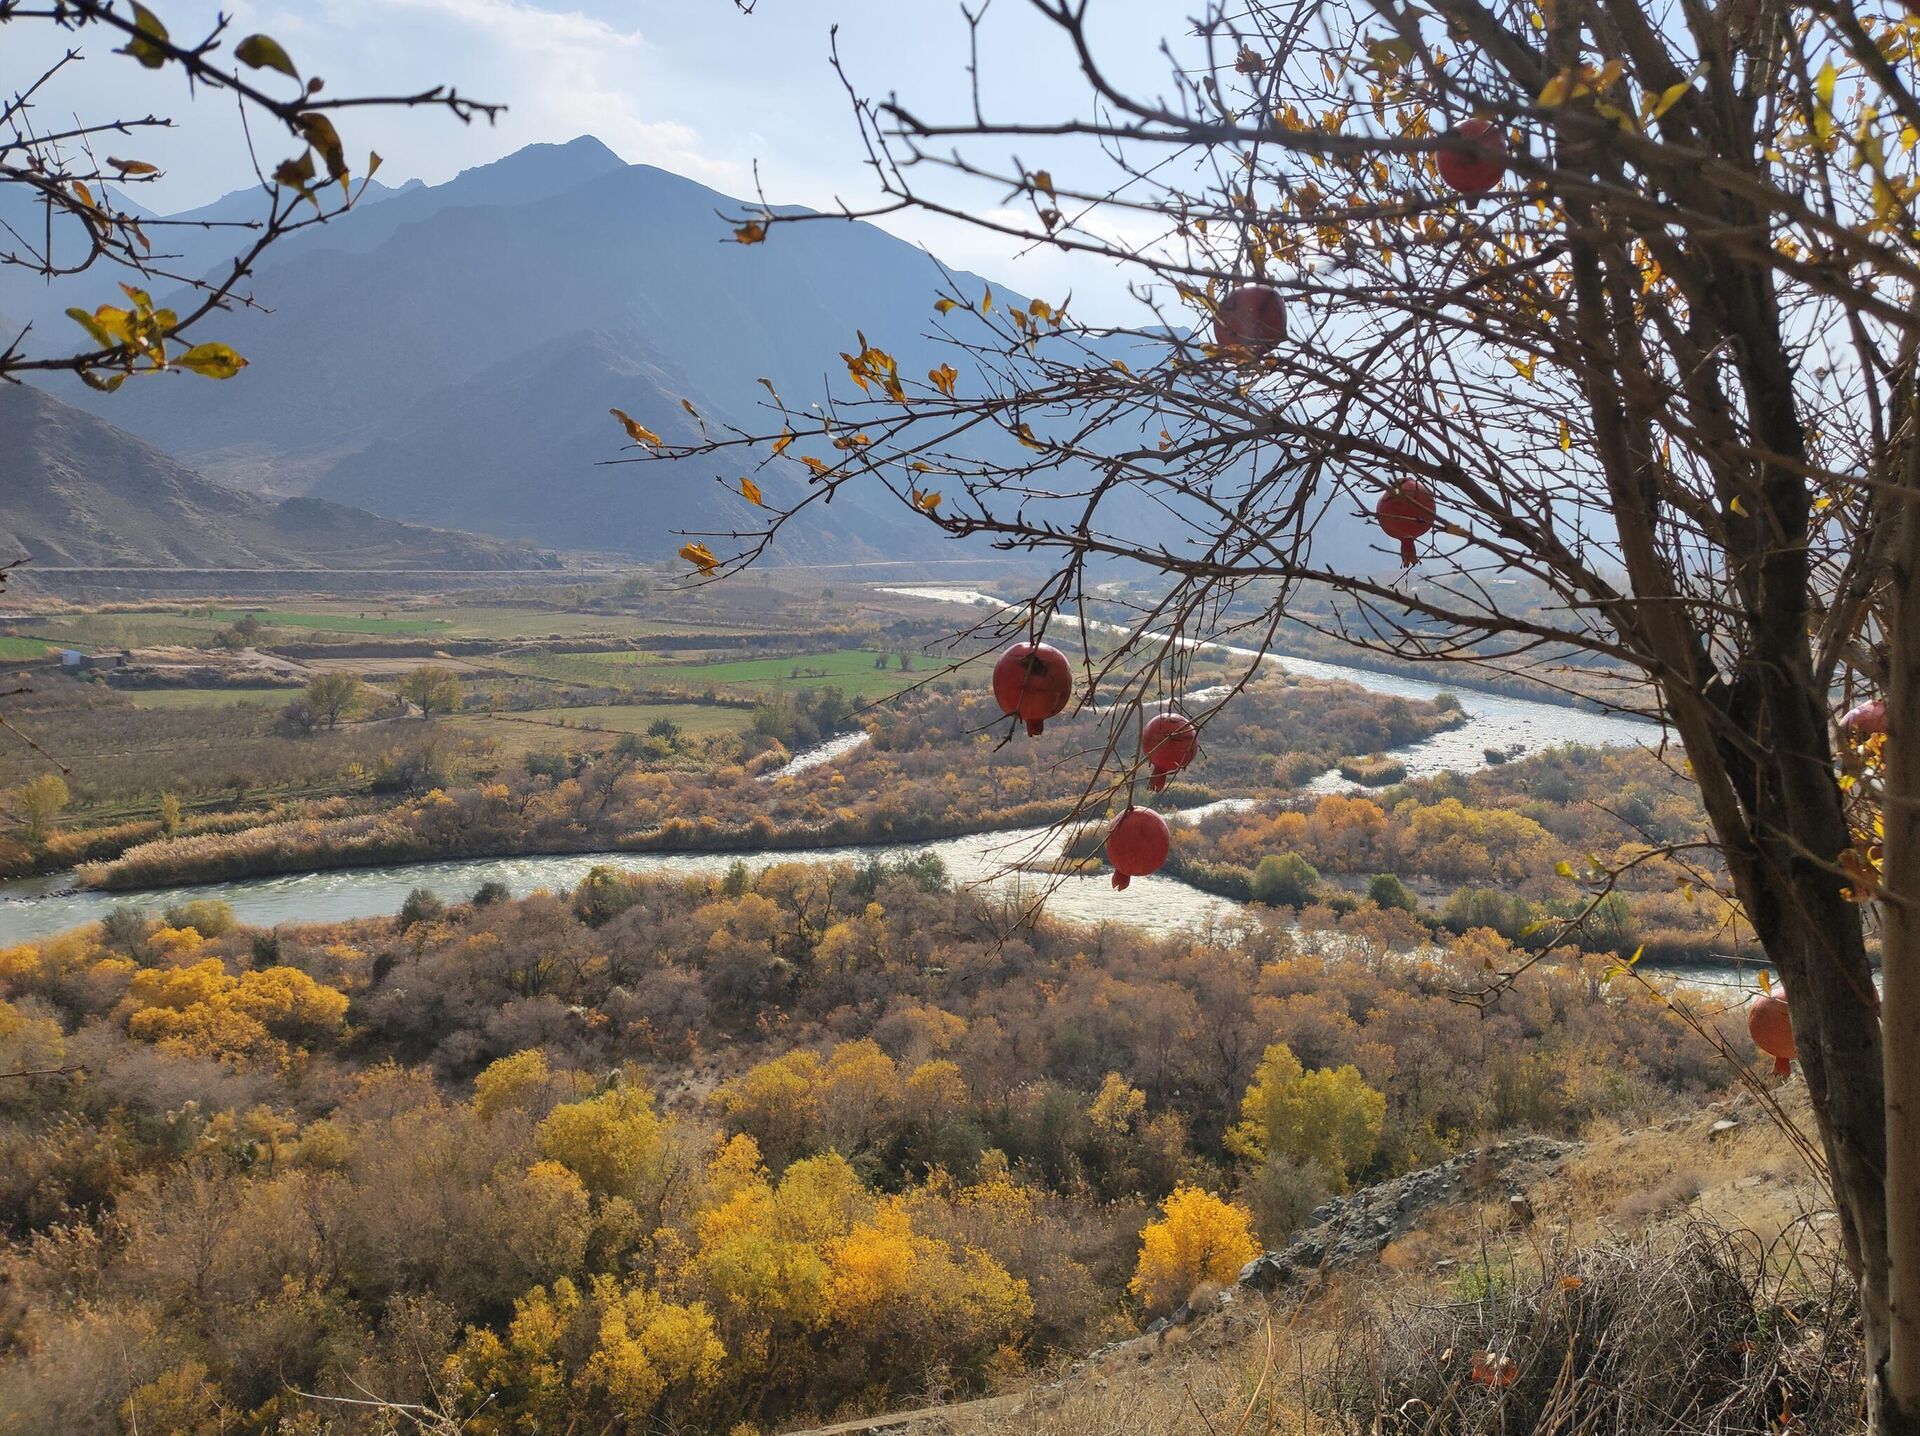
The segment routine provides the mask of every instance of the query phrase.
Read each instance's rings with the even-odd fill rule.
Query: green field
[[[913,671],[901,673],[891,655],[886,670],[875,668],[877,654],[871,651],[841,650],[800,656],[670,665],[656,671],[662,680],[694,688],[714,687],[768,693],[836,685],[853,698],[885,697],[915,683],[939,669],[931,660],[914,658]]]
[[[201,707],[225,707],[247,702],[284,703],[299,695],[300,689],[279,687],[223,687],[210,689],[175,689],[123,690],[123,695],[137,707],[152,709],[171,709]]]
[[[11,659],[46,657],[50,645],[46,640],[33,638],[9,637],[0,637],[0,658]]]

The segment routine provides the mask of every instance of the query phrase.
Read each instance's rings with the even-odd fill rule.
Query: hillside
[[[1012,1428],[1038,1436],[1294,1430],[1516,1431],[1577,1428],[1569,1413],[1619,1415],[1586,1430],[1765,1430],[1771,1414],[1791,1408],[1798,1431],[1848,1430],[1859,1367],[1857,1337],[1841,1316],[1847,1297],[1837,1230],[1825,1191],[1754,1101],[1743,1094],[1648,1127],[1599,1127],[1582,1142],[1503,1142],[1327,1203],[1284,1252],[1264,1256],[1242,1280],[1147,1334],[1103,1347],[1053,1381],[1024,1385],[997,1396],[824,1426],[794,1436],[989,1436]],[[1445,1425],[1392,1424],[1393,1408],[1445,1412]],[[1811,1125],[1803,1088],[1780,1093],[1794,1120]],[[1274,1271],[1304,1253],[1311,1258],[1276,1281]]]
[[[272,501],[214,482],[100,419],[31,387],[0,387],[0,452],[7,456],[6,484],[0,490],[0,558],[26,557],[48,567],[510,569],[553,566],[551,554],[483,538],[404,524],[319,498]]]

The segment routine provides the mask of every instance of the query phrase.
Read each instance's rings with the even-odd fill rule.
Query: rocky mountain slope
[[[529,546],[406,524],[337,503],[315,498],[267,499],[216,483],[110,424],[29,386],[0,386],[0,562],[23,557],[42,567],[405,569],[520,569],[556,566],[553,555]],[[175,388],[164,376],[149,382]]]

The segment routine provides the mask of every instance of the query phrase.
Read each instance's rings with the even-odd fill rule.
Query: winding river
[[[33,940],[97,919],[118,904],[154,909],[202,897],[223,900],[248,925],[339,921],[394,913],[413,889],[425,887],[450,900],[463,899],[484,882],[503,882],[514,894],[571,889],[596,864],[638,873],[691,876],[724,873],[736,860],[758,869],[775,863],[891,860],[928,851],[939,856],[954,883],[984,885],[1016,903],[1045,899],[1049,913],[1075,922],[1120,921],[1159,933],[1190,929],[1234,914],[1240,905],[1166,878],[1139,879],[1125,892],[1115,892],[1106,876],[1058,877],[1013,871],[1050,855],[1058,835],[1044,828],[971,835],[920,844],[849,847],[778,853],[584,854],[448,860],[218,882],[148,892],[110,893],[71,889],[71,875],[63,874],[0,883],[0,945]],[[1464,725],[1395,752],[1414,777],[1483,767],[1485,750],[1576,743],[1598,746],[1635,745],[1657,740],[1659,730],[1645,723],[1546,703],[1328,663],[1273,656],[1287,671],[1311,678],[1348,681],[1368,690],[1418,700],[1453,691],[1469,718]],[[833,761],[859,744],[862,735],[848,735],[798,755],[781,773],[798,772]],[[884,591],[969,604],[999,602],[973,590],[920,587]],[[1345,786],[1337,775],[1327,775],[1313,785],[1319,792]]]

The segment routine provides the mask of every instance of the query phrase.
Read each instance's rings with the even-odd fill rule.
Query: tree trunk
[[[1892,556],[1893,569],[1889,621],[1888,724],[1883,812],[1885,850],[1882,1020],[1885,1057],[1888,1241],[1888,1344],[1875,1382],[1876,1430],[1908,1436],[1920,1431],[1920,502],[1910,472]],[[1909,467],[1920,460],[1920,446],[1912,447]]]

